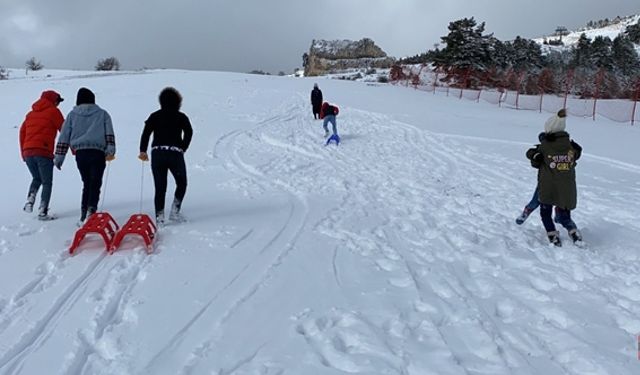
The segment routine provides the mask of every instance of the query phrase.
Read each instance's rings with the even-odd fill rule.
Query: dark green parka
[[[554,133],[541,133],[539,139],[541,143],[527,151],[526,155],[533,167],[538,168],[538,179],[539,199],[540,203],[556,206],[564,209],[571,210],[575,209],[577,204],[577,195],[575,171],[576,161],[581,157],[582,147],[572,140],[567,132],[562,131]]]

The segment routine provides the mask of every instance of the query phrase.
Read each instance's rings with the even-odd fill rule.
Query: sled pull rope
[[[142,213],[143,209],[143,196],[144,186],[144,182],[145,162],[143,161],[141,161],[141,175],[140,192],[139,209],[139,213]]]
[[[106,201],[108,184],[109,174],[110,166],[110,162],[107,162],[105,179],[104,182],[104,189],[103,195],[102,202],[100,205],[100,212],[103,212],[105,201]]]

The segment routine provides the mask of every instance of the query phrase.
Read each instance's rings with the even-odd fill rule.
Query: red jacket
[[[339,112],[339,108],[338,107],[334,105],[330,105],[328,102],[324,102],[322,105],[320,113],[320,119],[323,119],[326,115],[330,115],[332,114],[337,116]]]
[[[55,144],[56,133],[59,132],[64,121],[63,115],[57,107],[57,103],[61,96],[53,91],[46,91],[42,93],[41,98],[32,105],[32,110],[27,115],[20,129],[20,146],[22,158],[33,156],[41,156],[53,159],[53,155]]]

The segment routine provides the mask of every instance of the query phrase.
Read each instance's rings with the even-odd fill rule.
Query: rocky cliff
[[[384,68],[389,68],[395,62],[394,58],[390,57],[370,39],[366,38],[359,41],[343,40],[325,41],[327,40],[313,40],[309,53],[304,55],[304,60],[305,76],[314,76],[343,71],[351,69]]]

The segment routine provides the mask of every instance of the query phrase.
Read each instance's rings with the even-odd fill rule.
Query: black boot
[[[561,247],[562,245],[559,235],[559,232],[557,231],[553,231],[547,233],[549,241],[554,245],[557,247]]]
[[[582,236],[580,232],[576,229],[573,229],[568,232],[568,233],[574,243],[581,242],[582,240]]]

